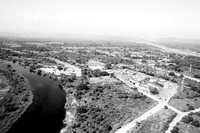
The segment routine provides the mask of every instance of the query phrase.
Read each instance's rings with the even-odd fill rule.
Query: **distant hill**
[[[125,47],[144,47],[146,48],[153,47],[141,42],[140,39],[135,38],[133,39],[120,37],[106,36],[90,37],[85,38],[83,37],[73,37],[69,36],[63,37],[64,36],[58,37],[32,37],[28,36],[26,37],[22,35],[10,34],[9,33],[1,35],[1,31],[0,33],[0,41],[4,41],[11,42],[27,44],[31,45],[32,44],[44,44],[57,45],[59,44],[67,46],[73,46],[80,47],[84,46],[93,47],[99,46],[104,47],[116,47],[120,46]]]
[[[167,47],[178,49],[181,49],[190,51],[199,52],[200,54],[200,39],[193,39],[195,40],[189,39],[185,39],[169,38],[162,38],[158,40],[157,39],[157,43],[160,45],[163,45]]]

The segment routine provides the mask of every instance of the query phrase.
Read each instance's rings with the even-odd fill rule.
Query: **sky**
[[[190,38],[200,38],[200,0],[0,0],[0,33],[10,33],[33,36],[55,36],[64,35],[91,36],[95,35],[106,36],[120,36],[131,37],[136,35],[159,36],[166,36]]]

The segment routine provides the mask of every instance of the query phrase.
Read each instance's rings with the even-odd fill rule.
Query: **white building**
[[[105,64],[96,60],[89,60],[87,64],[89,68],[93,70],[98,69],[103,70],[105,68]]]

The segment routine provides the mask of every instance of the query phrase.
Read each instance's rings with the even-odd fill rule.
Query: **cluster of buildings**
[[[131,86],[136,87],[137,87],[138,91],[143,92],[145,93],[153,96],[164,101],[168,101],[170,97],[174,95],[177,92],[178,84],[174,83],[170,81],[165,80],[161,78],[154,77],[149,75],[147,75],[143,73],[131,70],[125,69],[119,69],[114,72],[116,77],[123,81]]]

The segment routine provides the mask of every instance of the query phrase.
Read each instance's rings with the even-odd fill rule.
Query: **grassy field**
[[[200,90],[199,92],[200,88],[197,86],[200,86],[200,83],[194,83],[189,80],[186,80],[184,85],[182,89],[180,88],[179,87],[178,92],[175,96],[174,95],[170,101],[170,105],[171,105],[182,111],[187,111],[195,109],[200,107]]]
[[[179,122],[173,130],[172,133],[199,133],[200,131],[200,112],[196,112],[198,113],[191,113],[188,115],[182,118],[181,122]]]
[[[176,115],[176,113],[169,109],[166,109],[164,108],[162,109],[145,120],[139,123],[137,123],[136,127],[134,127],[130,133],[165,133],[165,132],[168,128],[169,124],[173,119]]]

